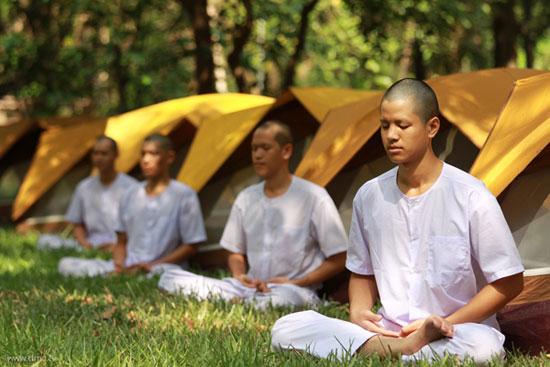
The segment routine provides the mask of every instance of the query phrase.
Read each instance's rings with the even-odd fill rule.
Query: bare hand
[[[253,279],[248,276],[248,275],[243,273],[239,275],[235,276],[235,279],[239,280],[243,285],[249,288],[254,288],[259,292],[266,293],[270,292],[269,288],[267,286],[266,282],[257,279]]]
[[[425,319],[418,319],[420,320],[415,320],[415,321],[402,328],[399,334],[400,337],[406,337],[418,330],[422,326],[425,321]]]
[[[381,325],[380,321],[382,320],[382,316],[374,313],[369,310],[359,310],[361,311],[352,312],[350,316],[350,321],[360,326],[369,331],[380,334],[384,336],[393,337],[400,337],[399,333],[388,330]]]
[[[146,273],[150,273],[152,270],[153,264],[144,262],[140,262],[135,265],[136,266],[138,271],[142,271]]]

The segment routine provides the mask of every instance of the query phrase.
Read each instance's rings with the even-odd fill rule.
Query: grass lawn
[[[371,358],[355,358],[345,362],[323,360],[294,352],[276,353],[270,351],[270,329],[275,320],[292,310],[280,308],[259,312],[246,305],[217,302],[203,302],[162,294],[156,287],[158,278],[148,279],[142,275],[113,278],[64,278],[57,274],[57,262],[63,256],[72,255],[93,257],[98,253],[82,255],[70,250],[62,250],[45,253],[35,251],[35,236],[19,236],[12,228],[0,229],[0,366],[249,366],[401,366],[398,360]],[[528,358],[516,353],[510,353],[505,362],[495,361],[493,366],[550,366],[550,360],[545,356]],[[347,319],[346,305],[331,303],[318,310],[325,315]],[[446,358],[436,365],[447,366],[470,366],[474,363],[460,363],[451,358]]]

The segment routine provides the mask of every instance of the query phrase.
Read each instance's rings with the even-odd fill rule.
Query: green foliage
[[[197,90],[194,57],[197,53],[190,16],[184,8],[182,0],[81,1],[59,0],[0,0],[0,97],[8,93],[24,103],[25,114],[33,116],[91,114],[108,116],[166,100],[194,94]],[[296,68],[295,85],[319,85],[365,89],[380,89],[405,76],[428,78],[451,73],[487,68],[495,65],[495,6],[511,3],[516,25],[510,23],[506,27],[514,29],[518,39],[508,41],[506,47],[517,50],[517,66],[550,69],[549,41],[550,37],[550,7],[542,0],[469,0],[465,1],[361,0],[319,0],[309,17],[305,49]],[[302,9],[309,1],[252,0],[252,32],[237,60],[248,89],[255,93],[277,96],[282,92],[283,77],[297,46]],[[227,61],[240,26],[246,23],[247,15],[244,0],[208,0],[207,10],[210,18],[211,52],[215,53],[216,80],[232,91],[238,90]]]
[[[143,276],[124,276],[113,278],[66,278],[57,274],[57,262],[63,255],[83,256],[71,250],[38,253],[35,248],[36,235],[20,236],[11,229],[0,229],[0,328],[0,356],[2,365],[77,366],[271,366],[402,366],[400,362],[392,359],[354,357],[342,363],[294,352],[273,352],[270,348],[270,328],[277,319],[292,310],[285,308],[274,308],[259,313],[250,306],[215,301],[203,302],[163,294],[156,288],[157,278],[148,279]],[[491,366],[550,366],[548,357],[530,358],[512,352],[505,362],[495,361]],[[346,306],[331,302],[318,311],[328,316],[347,319]],[[452,358],[446,357],[434,366],[476,366],[472,362],[460,363]],[[427,362],[419,362],[419,366],[427,366]],[[91,257],[98,253],[87,253]]]

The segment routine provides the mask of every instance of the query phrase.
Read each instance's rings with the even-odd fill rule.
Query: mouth
[[[392,146],[388,146],[387,149],[389,153],[397,153],[403,150],[403,148],[398,146],[390,145]]]

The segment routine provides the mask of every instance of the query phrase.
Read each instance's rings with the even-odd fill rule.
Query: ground
[[[76,254],[73,250],[54,251],[40,254],[35,248],[36,235],[20,236],[11,228],[0,228],[0,366],[244,366],[401,366],[398,360],[371,358],[353,358],[345,362],[323,360],[295,352],[275,353],[270,350],[270,329],[275,320],[292,310],[282,308],[270,309],[264,312],[256,312],[250,306],[220,302],[202,302],[163,294],[156,288],[157,278],[148,279],[143,275],[112,278],[64,278],[57,274],[57,262],[63,256]],[[543,355],[539,357],[526,357],[511,351],[505,361],[495,361],[492,366],[550,366],[550,359]],[[318,311],[326,315],[348,320],[347,305],[329,303]],[[460,363],[446,356],[436,366],[473,366],[473,363]],[[98,256],[97,252],[86,256]],[[214,276],[224,275],[220,272]]]

